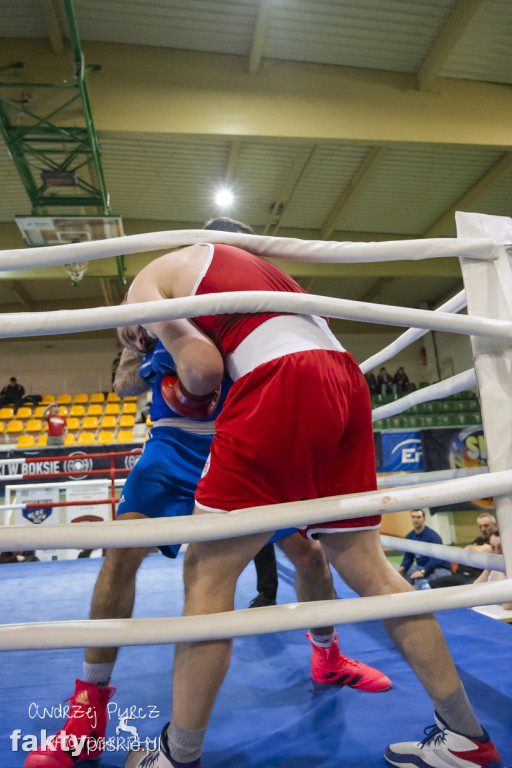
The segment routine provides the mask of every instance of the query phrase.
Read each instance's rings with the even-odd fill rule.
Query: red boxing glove
[[[161,386],[161,393],[165,402],[170,408],[181,416],[199,420],[205,420],[211,418],[218,405],[220,394],[220,387],[207,394],[203,395],[194,395],[188,392],[178,378],[171,376],[167,376],[162,379]]]

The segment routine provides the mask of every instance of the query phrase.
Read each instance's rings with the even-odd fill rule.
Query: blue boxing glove
[[[152,352],[145,355],[140,364],[139,371],[140,378],[152,386],[158,382],[161,377],[168,375],[176,375],[176,367],[172,357],[160,341]]]

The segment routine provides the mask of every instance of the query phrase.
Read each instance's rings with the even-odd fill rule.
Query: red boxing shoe
[[[313,679],[316,683],[343,685],[370,692],[381,692],[390,689],[392,685],[391,680],[380,671],[363,663],[349,658],[341,654],[337,640],[338,634],[337,632],[333,644],[328,648],[316,646],[312,641],[310,633],[306,633],[313,650],[311,662],[311,670]]]
[[[99,690],[98,685],[77,680],[74,695],[69,699],[70,707],[69,717],[65,724],[56,735],[48,739],[45,744],[29,754],[25,762],[25,768],[70,768],[80,761],[98,758],[103,752],[105,748],[105,736],[108,716],[107,711],[107,705],[116,688],[108,687]]]

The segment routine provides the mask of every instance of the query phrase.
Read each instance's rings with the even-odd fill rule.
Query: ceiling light
[[[232,192],[228,189],[222,189],[217,192],[215,199],[216,203],[221,207],[229,207],[233,203],[234,197]]]

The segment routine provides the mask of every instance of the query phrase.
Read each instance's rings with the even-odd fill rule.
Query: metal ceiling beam
[[[58,55],[62,55],[64,52],[64,44],[63,33],[58,12],[57,0],[41,0],[42,4],[44,19],[47,31],[51,44],[53,52]]]
[[[453,10],[447,21],[427,55],[417,75],[418,87],[423,90],[427,90],[438,76],[451,52],[480,8],[486,0],[457,0]]]
[[[301,159],[303,155],[300,150],[297,155],[289,173],[287,179],[277,200],[271,204],[270,215],[263,234],[268,235],[272,229],[272,236],[277,236],[283,216],[299,185],[310,165],[317,147],[315,144],[310,150],[304,162]],[[298,173],[296,168],[303,162]]]
[[[293,138],[315,143],[338,140],[374,146],[397,142],[423,143],[427,145],[498,146],[504,149],[512,148],[510,128],[511,90],[507,86],[443,78],[435,95],[415,90],[416,77],[409,75],[267,60],[264,76],[252,76],[238,68],[233,56],[158,48],[148,56],[146,47],[87,41],[84,45],[88,59],[102,62],[102,76],[94,79],[94,118],[104,136],[131,135],[151,138],[197,136],[223,140],[246,137],[287,141]],[[22,58],[33,80],[67,78],[66,69],[49,49],[45,40],[2,40],[3,60],[17,61]]]
[[[32,311],[34,308],[34,303],[24,288],[21,281],[9,281],[10,286],[12,293],[16,296],[19,301],[27,310]]]
[[[249,74],[257,74],[260,65],[270,11],[270,0],[259,0],[250,51],[249,58],[249,66],[248,68]]]
[[[235,176],[238,159],[241,145],[241,141],[239,139],[235,139],[230,143],[229,152],[225,175],[225,180],[227,187],[231,184]]]
[[[368,153],[351,179],[339,197],[330,213],[327,217],[322,227],[321,234],[322,239],[329,239],[343,210],[352,196],[362,185],[370,173],[374,171],[382,161],[386,154],[387,150],[383,147],[373,147]]]
[[[490,187],[495,183],[507,172],[512,168],[512,152],[505,152],[495,164],[485,172],[478,181],[474,184],[453,204],[423,233],[423,237],[430,238],[445,236],[447,231],[453,229],[454,217],[456,210],[466,210]]]
[[[383,288],[391,282],[392,282],[394,278],[390,276],[386,277],[381,277],[370,286],[363,294],[358,300],[362,302],[371,302],[381,293]]]

